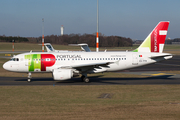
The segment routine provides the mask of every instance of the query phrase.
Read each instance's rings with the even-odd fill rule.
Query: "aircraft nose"
[[[8,63],[7,62],[3,64],[3,68],[6,70],[8,70],[9,66],[10,67]]]

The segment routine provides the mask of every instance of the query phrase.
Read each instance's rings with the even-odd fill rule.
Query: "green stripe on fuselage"
[[[25,59],[28,59],[28,67],[29,71],[41,71],[41,54],[32,54],[28,55],[25,55]]]

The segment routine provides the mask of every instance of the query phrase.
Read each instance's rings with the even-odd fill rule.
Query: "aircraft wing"
[[[101,66],[106,66],[115,62],[102,62],[100,63],[95,63],[83,64],[68,66],[61,66],[61,68],[66,68],[70,69],[74,68],[75,69],[81,68],[90,67],[95,68]]]
[[[115,62],[103,62],[101,63],[92,63],[88,64],[74,65],[71,67],[76,68],[89,67],[93,67],[106,66]]]

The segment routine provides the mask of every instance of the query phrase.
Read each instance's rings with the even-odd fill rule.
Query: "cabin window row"
[[[73,60],[126,60],[126,58],[82,58],[80,59],[72,59]],[[60,60],[62,61],[65,60],[72,60],[70,59],[56,59],[57,60],[61,61]]]
[[[48,58],[44,59],[33,59],[33,61],[56,61],[54,60],[58,61],[62,60],[60,61],[71,60],[126,60],[126,58],[88,58],[74,59],[53,59]],[[13,58],[9,61],[19,61],[19,58]],[[29,58],[29,60],[30,60],[30,59]]]
[[[80,59],[71,59],[73,60],[126,60],[126,58],[82,58]],[[42,61],[40,60],[45,61],[52,61],[53,60],[54,62],[55,59],[43,59],[45,60],[41,59],[34,59],[34,61]],[[61,61],[60,60],[62,61],[63,60],[70,60],[70,59],[56,59],[57,62],[57,60]]]

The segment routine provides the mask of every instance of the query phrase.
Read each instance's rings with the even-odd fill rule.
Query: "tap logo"
[[[55,64],[56,60],[55,56],[51,54],[32,54],[28,55],[25,55],[26,62],[27,60],[28,62],[28,70],[33,72],[34,71],[46,71],[46,68],[49,67],[53,66]]]
[[[169,22],[160,22],[162,23],[158,24],[152,32],[151,35],[151,52],[162,52],[163,48],[163,47],[167,33]]]
[[[158,52],[157,39],[157,29],[155,29],[154,33],[153,31],[154,37],[154,52]]]

